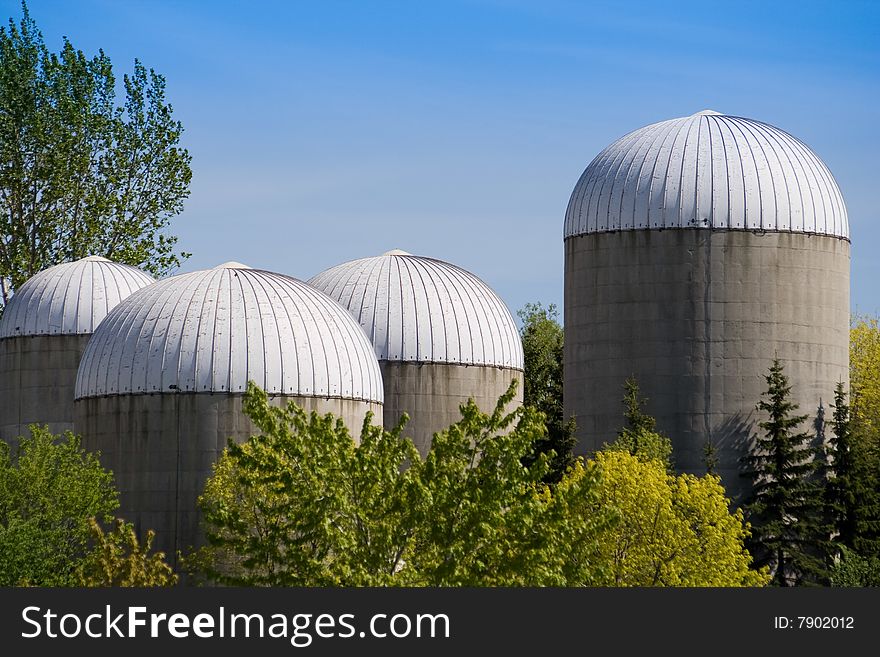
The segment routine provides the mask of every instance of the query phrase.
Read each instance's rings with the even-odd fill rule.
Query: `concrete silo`
[[[35,275],[18,289],[4,310],[0,324],[0,438],[15,446],[20,435],[27,434],[27,426],[32,423],[45,424],[55,433],[73,429],[74,384],[81,356],[91,335],[110,310],[134,292],[154,282],[153,278],[136,268],[112,262],[102,257],[88,257],[77,261],[53,266]]]
[[[411,416],[406,431],[423,455],[429,450],[433,434],[460,419],[459,405],[472,397],[484,411],[491,411],[513,379],[520,379],[516,403],[522,400],[523,351],[518,331],[508,309],[495,292],[476,276],[447,262],[394,250],[381,255],[343,263],[314,276],[309,283],[346,307],[364,329],[372,342],[381,367],[385,388],[385,427],[395,427],[403,411]]]
[[[383,386],[377,360],[363,331],[343,308],[305,283],[284,275],[228,264],[165,279],[131,297],[112,311],[88,343],[77,377],[75,410],[76,426],[86,448],[102,450],[102,462],[114,472],[121,495],[120,515],[133,522],[138,530],[156,529],[157,547],[173,558],[177,551],[202,544],[197,498],[229,438],[242,442],[256,431],[242,411],[243,394],[252,379],[279,404],[292,400],[307,409],[341,415],[356,438],[368,410],[381,419]]]
[[[850,248],[847,216],[843,198],[829,170],[807,146],[782,130],[755,120],[704,111],[691,116],[653,124],[630,133],[603,150],[584,171],[571,196],[565,220],[565,329],[564,398],[566,414],[576,418],[581,451],[592,450],[613,439],[622,421],[622,383],[635,374],[658,426],[672,438],[679,470],[704,473],[704,446],[710,442],[720,460],[719,471],[731,496],[742,495],[748,483],[739,476],[739,461],[758,420],[755,405],[766,388],[765,375],[774,356],[782,360],[801,411],[814,416],[821,400],[827,406],[837,381],[848,381],[848,349]]]

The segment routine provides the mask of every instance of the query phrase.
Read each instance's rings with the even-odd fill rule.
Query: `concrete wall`
[[[716,448],[723,480],[729,495],[737,498],[748,491],[749,481],[739,476],[742,457],[759,420],[755,406],[766,387],[765,375],[774,356],[781,358],[801,412],[814,418],[821,400],[828,412],[836,382],[848,380],[848,351],[850,246],[846,240],[800,234],[676,229],[663,231],[626,231],[578,236],[565,242],[565,413],[577,419],[580,452],[593,450],[613,439],[622,422],[622,384],[628,375],[635,375],[659,427],[673,440],[675,464],[680,471],[705,473],[703,445],[708,441]]]
[[[396,425],[404,411],[410,416],[403,435],[410,436],[423,456],[428,452],[434,434],[462,418],[458,406],[472,396],[484,413],[493,411],[499,397],[505,392],[514,378],[519,380],[515,404],[522,404],[522,371],[505,368],[437,363],[423,363],[399,361],[380,361],[385,390],[384,427],[390,428]]]
[[[187,394],[128,395],[81,399],[75,403],[75,428],[83,437],[83,446],[90,450],[101,450],[101,464],[113,471],[121,505],[118,515],[133,523],[139,533],[153,528],[156,532],[155,548],[166,552],[171,563],[176,563],[176,552],[204,544],[197,501],[214,464],[230,437],[241,443],[258,432],[242,411],[242,395],[198,393]],[[308,410],[333,413],[342,416],[356,440],[366,412],[372,409],[377,419],[383,417],[381,404],[349,400],[287,397],[273,397],[273,403],[280,405],[292,399]]]
[[[48,424],[51,431],[57,433],[73,429],[74,389],[80,358],[91,335],[60,335],[56,336],[31,336],[0,339],[0,438],[16,448],[19,435],[28,435],[27,426],[32,423]]]

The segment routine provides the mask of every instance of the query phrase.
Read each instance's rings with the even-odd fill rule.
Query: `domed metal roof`
[[[450,263],[393,250],[381,255],[343,263],[313,277],[309,283],[346,307],[359,322],[372,342],[379,360],[431,362],[488,365],[523,369],[523,355],[520,337],[509,311],[497,294],[476,276]]]
[[[135,291],[155,283],[153,278],[137,268],[113,262],[101,257],[93,256],[47,268],[26,281],[15,293],[5,308],[0,323],[0,338],[23,336],[91,334],[112,309]]]
[[[603,150],[584,171],[572,193],[565,218],[565,238],[589,233],[623,230],[678,228],[706,228],[810,233],[849,238],[848,216],[840,190],[828,168],[805,144],[780,129],[758,121],[705,110],[691,116],[656,123],[631,132]]]
[[[78,371],[75,398],[98,396],[164,392],[243,392],[251,379],[271,394],[383,401],[383,386],[379,366],[368,340],[353,318],[334,301],[302,282],[285,275],[247,268],[235,262],[165,279],[131,296],[111,312],[89,341]]]

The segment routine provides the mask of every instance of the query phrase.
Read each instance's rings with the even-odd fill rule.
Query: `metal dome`
[[[383,385],[377,361],[365,334],[348,313],[332,300],[300,281],[281,274],[247,268],[235,262],[165,279],[131,296],[110,313],[89,341],[78,372],[75,398],[162,392],[243,392],[251,379],[271,394],[339,398],[383,402]]]
[[[847,214],[842,195],[829,169],[806,145],[784,131],[761,122],[706,110],[691,116],[664,121],[635,130],[607,147],[591,162],[576,184],[568,205],[564,233],[566,238],[588,233],[627,230],[677,228],[705,228],[809,233],[849,238]]]
[[[497,294],[476,276],[447,262],[394,250],[379,256],[360,259],[338,265],[313,277],[309,283],[346,307],[359,322],[372,342],[379,360],[432,362],[485,365],[523,369],[523,355],[520,337],[509,311]]]
[[[0,323],[0,338],[23,336],[91,334],[112,309],[134,292],[155,282],[153,278],[137,268],[113,262],[105,258],[93,256],[50,267],[33,276],[17,290],[5,308]]]

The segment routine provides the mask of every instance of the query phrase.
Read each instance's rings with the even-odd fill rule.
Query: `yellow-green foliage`
[[[721,586],[762,585],[768,576],[749,571],[750,558],[742,545],[747,533],[741,512],[730,513],[718,477],[667,476],[664,462],[623,451],[602,452],[593,462],[577,458],[555,487],[546,486],[547,454],[523,463],[545,432],[543,415],[526,406],[506,414],[515,390],[512,386],[488,415],[471,401],[461,406],[462,419],[434,436],[432,448],[424,460],[398,429],[390,432],[364,422],[359,442],[355,442],[340,419],[306,412],[292,403],[282,409],[269,404],[266,394],[251,384],[245,396],[245,409],[262,433],[239,445],[231,444],[218,462],[200,500],[209,544],[192,562],[216,582],[239,585],[306,586],[574,586],[618,585]]]
[[[869,435],[876,435],[880,429],[880,329],[877,318],[856,317],[853,323],[850,334],[850,375],[851,397],[851,416],[858,432]]]
[[[491,414],[482,413],[472,400],[462,405],[462,420],[435,435],[431,451],[423,461],[412,443],[396,429],[390,432],[364,422],[359,442],[355,442],[340,419],[307,412],[293,404],[280,408],[270,405],[265,393],[250,384],[244,407],[262,433],[241,445],[230,445],[216,466],[200,499],[209,546],[191,561],[216,582],[239,585],[304,586],[528,586],[593,584],[597,582],[596,537],[612,514],[596,507],[597,468],[578,465],[565,476],[554,494],[542,481],[547,471],[546,454],[524,466],[522,462],[545,432],[543,415],[527,407],[504,413],[515,393],[512,385]]]
[[[177,576],[164,560],[164,553],[159,552],[150,553],[155,534],[152,530],[148,530],[143,545],[139,542],[133,526],[120,519],[116,519],[115,526],[112,531],[106,533],[94,518],[90,520],[90,531],[94,545],[93,551],[85,557],[78,567],[79,585],[87,587],[144,587],[171,586],[177,583]]]
[[[719,479],[714,476],[668,475],[661,460],[641,459],[623,451],[602,451],[594,458],[602,473],[599,497],[600,506],[617,508],[620,521],[602,534],[599,560],[608,564],[607,579],[602,584],[613,586],[762,586],[770,579],[767,573],[750,570],[751,557],[743,546],[748,530],[740,510],[731,513]]]

